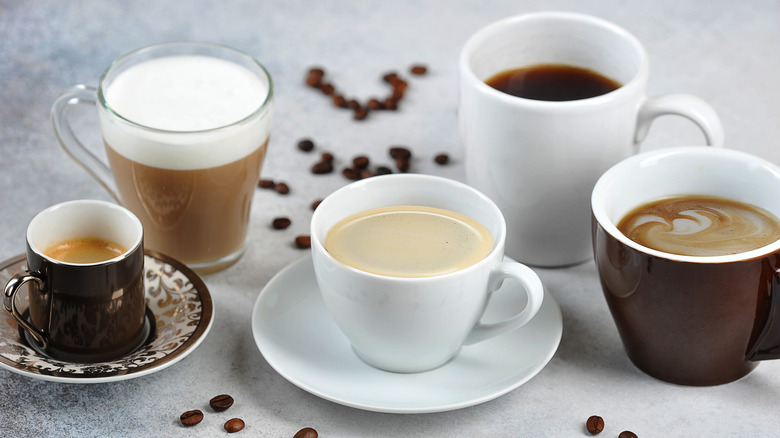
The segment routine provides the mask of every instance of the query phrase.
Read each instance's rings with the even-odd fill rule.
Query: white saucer
[[[316,283],[311,257],[308,256],[284,268],[262,290],[254,306],[252,317],[252,331],[259,350],[269,364],[288,381],[315,395],[343,405],[371,411],[394,413],[425,413],[447,411],[471,406],[494,399],[522,385],[542,370],[557,350],[562,334],[562,321],[560,309],[551,295],[546,292],[542,307],[532,321],[519,329],[462,349],[452,361],[434,370],[413,374],[399,374],[379,370],[366,364],[355,355],[348,341],[327,312]],[[485,315],[484,321],[505,319],[525,304],[524,298],[508,289],[516,286],[506,283],[495,295]]]
[[[146,296],[147,314],[155,325],[148,338],[138,349],[116,360],[96,363],[73,363],[54,359],[31,347],[21,334],[17,323],[8,313],[0,308],[0,367],[25,376],[48,381],[75,383],[98,383],[123,380],[139,377],[161,370],[183,359],[201,343],[211,328],[214,312],[211,297],[203,281],[192,271],[176,260],[152,251],[145,251],[144,278]],[[26,260],[23,254],[0,263],[0,285],[4,286],[13,275],[26,269]],[[29,301],[26,292],[18,298],[21,313],[27,309]]]

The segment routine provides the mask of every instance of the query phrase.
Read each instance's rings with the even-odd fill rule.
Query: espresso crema
[[[692,256],[718,256],[742,253],[768,245],[780,239],[780,221],[774,214],[759,207],[719,197],[697,196],[683,196],[663,199],[648,203],[634,209],[619,222],[618,229],[630,239],[646,247],[673,254]]]

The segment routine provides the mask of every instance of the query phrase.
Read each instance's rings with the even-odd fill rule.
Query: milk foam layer
[[[150,166],[171,169],[196,169],[213,167],[230,163],[250,154],[268,140],[270,130],[270,105],[262,112],[244,121],[263,105],[270,92],[269,82],[238,63],[207,56],[170,56],[141,62],[118,74],[103,92],[107,106],[122,118],[152,129],[143,129],[113,117],[103,107],[99,110],[105,143],[127,158]]]
[[[630,239],[647,247],[673,254],[696,256],[715,256],[742,253],[768,245],[780,238],[780,220],[771,213],[758,207],[721,198],[709,197],[686,197],[661,200],[639,207],[620,221],[617,228]]]

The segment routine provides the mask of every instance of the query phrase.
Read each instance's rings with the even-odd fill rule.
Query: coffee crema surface
[[[384,276],[411,278],[436,276],[458,271],[473,265],[485,258],[493,250],[493,237],[486,227],[472,218],[447,210],[423,206],[391,206],[367,210],[345,218],[331,228],[326,236],[324,247],[336,260],[360,270]]]
[[[111,241],[96,237],[83,237],[64,240],[49,247],[43,251],[45,255],[53,259],[68,263],[85,264],[96,263],[109,260],[119,256],[125,253],[127,249],[116,243]]]
[[[672,254],[692,256],[718,256],[742,253],[766,246],[780,239],[780,220],[773,214],[759,207],[719,197],[701,196],[679,196],[654,201],[635,208],[619,222],[618,229],[630,239],[646,247]]]

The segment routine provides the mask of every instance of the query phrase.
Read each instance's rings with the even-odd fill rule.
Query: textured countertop
[[[84,198],[110,200],[109,195],[60,149],[51,127],[48,107],[63,90],[78,83],[95,85],[101,72],[114,58],[139,47],[166,41],[199,40],[229,45],[253,55],[267,67],[275,82],[275,111],[271,141],[262,177],[288,182],[292,192],[285,196],[259,189],[255,195],[247,252],[234,267],[204,278],[216,306],[214,326],[202,344],[185,359],[159,372],[131,380],[89,385],[46,382],[0,369],[0,436],[219,436],[226,419],[240,416],[248,425],[238,436],[289,437],[306,425],[316,428],[322,437],[425,436],[502,437],[527,436],[564,437],[588,436],[583,425],[591,414],[603,416],[608,427],[600,436],[614,437],[627,428],[641,437],[694,436],[776,437],[780,428],[780,362],[766,362],[740,381],[716,387],[699,388],[670,385],[642,374],[626,357],[601,292],[593,261],[562,269],[535,269],[562,310],[564,334],[555,356],[537,376],[504,396],[472,407],[432,414],[388,414],[365,411],[324,400],[293,385],[271,368],[256,347],[250,325],[253,306],[262,288],[282,268],[306,255],[291,243],[297,234],[308,234],[309,204],[348,182],[339,172],[317,177],[308,170],[318,157],[297,151],[296,142],[309,136],[320,150],[336,154],[338,170],[359,153],[388,164],[387,147],[406,144],[415,154],[412,171],[465,180],[457,124],[457,56],[464,41],[479,28],[505,16],[546,9],[586,12],[618,23],[644,42],[650,57],[649,93],[687,92],[705,99],[720,113],[725,129],[727,147],[747,151],[779,164],[780,64],[780,4],[776,1],[731,2],[559,0],[465,1],[188,1],[0,1],[0,260],[23,253],[26,224],[38,211],[61,201]],[[376,113],[359,123],[302,83],[309,66],[323,65],[333,81],[360,98],[386,91],[379,77],[390,70],[404,71],[415,62],[428,65],[429,74],[413,78],[399,112]],[[703,143],[703,136],[687,121],[665,116],[655,123],[642,149]],[[87,108],[74,121],[88,142],[100,146],[95,114]],[[207,400],[222,392],[232,395],[237,403],[225,414],[211,414]],[[194,428],[182,428],[178,415],[194,407],[206,411],[206,421]],[[285,231],[272,230],[270,223],[277,216],[289,216],[294,223]],[[432,157],[442,151],[452,156],[449,166],[437,166]]]

